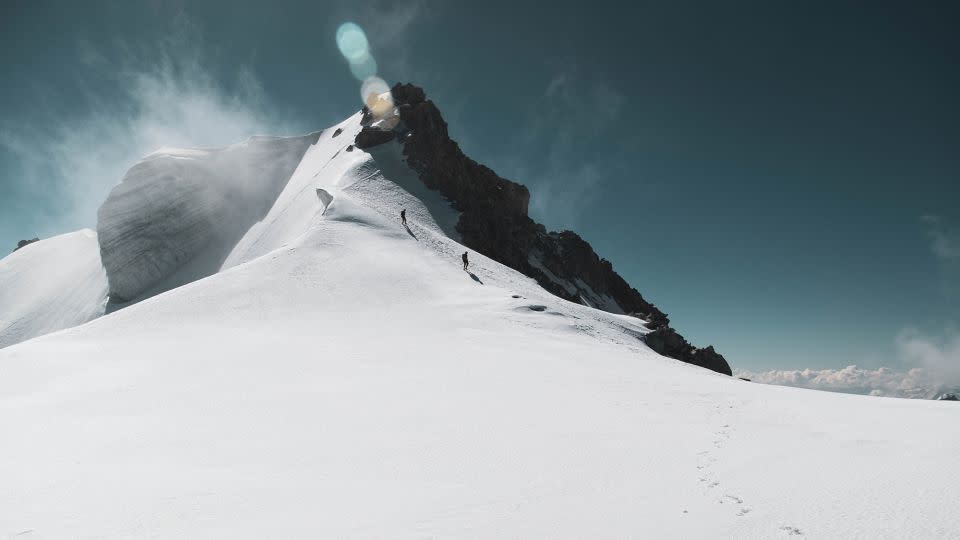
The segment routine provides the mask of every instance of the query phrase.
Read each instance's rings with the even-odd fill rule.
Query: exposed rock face
[[[585,301],[608,311],[618,311],[636,316],[647,321],[652,329],[669,326],[669,317],[655,306],[647,301],[620,276],[614,271],[610,262],[599,257],[588,243],[572,231],[563,231],[559,233],[539,234],[536,245],[540,261],[551,273],[568,283],[573,283],[577,290],[574,295],[566,294],[560,295],[576,301]],[[586,287],[578,286],[578,280],[586,284]],[[597,300],[591,302],[591,295]],[[608,304],[613,300],[613,305],[603,305]]]
[[[396,128],[409,166],[415,170],[428,188],[440,191],[461,214],[456,227],[465,245],[523,273],[536,279],[541,286],[563,298],[613,312],[629,314],[643,319],[654,331],[644,339],[651,348],[664,355],[730,375],[732,371],[724,358],[711,347],[699,349],[692,346],[669,326],[669,318],[614,271],[610,262],[599,257],[588,243],[572,231],[550,232],[527,216],[530,194],[526,187],[498,176],[495,172],[464,155],[457,143],[449,138],[447,126],[438,109],[426,96],[422,89],[410,84],[398,84],[391,90],[402,121]],[[359,135],[356,146],[363,148]]]
[[[17,247],[13,250],[14,252],[32,243],[40,241],[39,240],[39,238],[32,238],[34,239],[29,239],[21,240],[18,242]]]
[[[959,398],[957,394],[951,393],[945,393],[937,397],[937,400],[946,401],[960,401],[960,396]]]
[[[380,145],[393,140],[396,136],[396,132],[389,130],[385,130],[369,126],[365,126],[355,138],[356,148],[365,149]]]

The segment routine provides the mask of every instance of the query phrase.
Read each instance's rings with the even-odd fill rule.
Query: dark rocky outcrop
[[[960,397],[954,393],[943,393],[935,399],[942,401],[960,401]]]
[[[356,148],[365,149],[380,145],[393,140],[396,136],[396,132],[391,130],[385,130],[369,126],[365,126],[356,137],[355,142]]]
[[[34,239],[30,239],[20,240],[17,245],[15,249],[14,247],[14,252],[32,243],[39,241],[39,238],[32,238]]]
[[[670,327],[662,326],[647,334],[643,338],[644,342],[652,349],[660,354],[674,358],[727,375],[732,375],[732,371],[723,356],[717,353],[712,346],[701,349],[692,346],[683,337]]]
[[[711,347],[695,348],[670,327],[667,315],[649,302],[614,271],[611,263],[599,257],[588,243],[572,231],[550,232],[527,215],[530,194],[526,187],[498,176],[495,172],[464,155],[457,143],[449,138],[447,126],[435,104],[427,99],[424,90],[411,84],[397,84],[391,90],[401,121],[395,130],[399,136],[408,165],[417,172],[426,186],[443,194],[461,214],[456,227],[465,245],[537,280],[540,285],[560,297],[609,311],[626,313],[642,319],[653,332],[645,336],[646,344],[661,354],[729,375],[731,370],[725,359]],[[355,141],[358,148],[384,143],[390,138],[366,126]],[[362,124],[370,124],[372,116],[365,107]]]
[[[361,110],[361,122],[360,122],[362,126],[367,126],[373,122],[374,117],[372,111],[367,106],[363,106]]]
[[[586,292],[578,288],[576,293],[570,294],[568,290],[559,291],[559,295],[575,301],[590,301],[590,295],[611,298],[624,313],[633,315],[646,321],[651,329],[669,326],[669,317],[655,306],[647,301],[618,274],[614,271],[610,262],[599,257],[588,243],[573,231],[563,231],[558,233],[540,234],[535,245],[535,250],[541,263],[554,275],[569,283],[576,285],[578,279],[590,287]],[[555,286],[552,291],[558,293]]]

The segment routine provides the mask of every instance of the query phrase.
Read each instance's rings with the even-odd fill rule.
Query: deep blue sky
[[[339,23],[352,19],[366,28],[385,80],[417,82],[438,103],[466,154],[532,189],[532,215],[551,228],[572,228],[586,238],[632,284],[670,315],[676,327],[698,345],[712,343],[737,367],[751,370],[886,365],[901,369],[918,360],[897,350],[898,335],[915,328],[935,347],[948,348],[960,317],[960,16],[957,2],[626,2],[352,2],[140,1],[62,2],[6,0],[0,6],[0,191],[0,246],[8,250],[20,237],[46,236],[94,224],[96,205],[136,157],[159,145],[223,145],[263,130],[293,134],[327,127],[360,107],[358,89],[332,39]],[[171,102],[196,104],[166,118]]]

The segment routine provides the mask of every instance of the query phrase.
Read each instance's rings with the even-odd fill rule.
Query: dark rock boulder
[[[660,327],[644,336],[643,341],[653,350],[663,355],[728,375],[732,375],[732,370],[722,355],[718,354],[712,346],[701,349],[692,346],[683,337],[670,327]]]
[[[357,148],[364,149],[373,147],[394,140],[396,136],[396,132],[389,130],[385,130],[368,126],[362,129],[355,139],[355,144]]]
[[[15,249],[14,247],[14,252],[32,243],[39,241],[39,238],[32,238],[34,239],[30,239],[20,240],[17,245]]]
[[[343,129],[341,128],[337,128],[332,135],[332,138],[334,138],[340,135],[343,131]]]
[[[954,393],[944,393],[937,397],[937,400],[946,401],[960,401],[960,397]]]
[[[498,176],[495,172],[464,155],[457,143],[449,138],[447,126],[438,109],[422,89],[411,84],[397,84],[390,90],[401,119],[398,129],[406,161],[428,188],[439,191],[461,213],[456,227],[465,245],[533,278],[547,290],[565,299],[610,311],[633,315],[643,320],[654,332],[648,335],[648,345],[659,353],[729,375],[731,371],[725,359],[710,347],[699,349],[692,346],[669,326],[669,318],[615,272],[610,262],[598,256],[590,244],[572,231],[550,232],[527,216],[530,194],[525,186]],[[364,121],[368,119],[369,113],[364,110]],[[361,148],[359,135],[356,144]]]

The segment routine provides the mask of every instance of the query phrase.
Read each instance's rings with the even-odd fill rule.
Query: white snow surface
[[[0,260],[0,348],[48,333],[82,324],[100,316],[104,313],[107,301],[107,279],[101,264],[96,233],[90,230],[83,230],[31,243]]]
[[[443,232],[455,214],[421,185],[403,166],[395,142],[366,152],[345,150],[360,127],[357,115],[319,136],[263,217],[232,246],[219,271],[83,325],[0,349],[0,534],[27,538],[777,538],[956,538],[960,532],[960,408],[955,403],[875,398],[751,384],[656,355],[636,338],[646,331],[639,320],[563,301],[546,293],[530,279],[471,251],[469,273],[461,269],[462,246]],[[399,209],[406,207],[409,231],[399,224]],[[334,197],[322,204],[317,188]],[[24,258],[45,245],[25,247]]]

